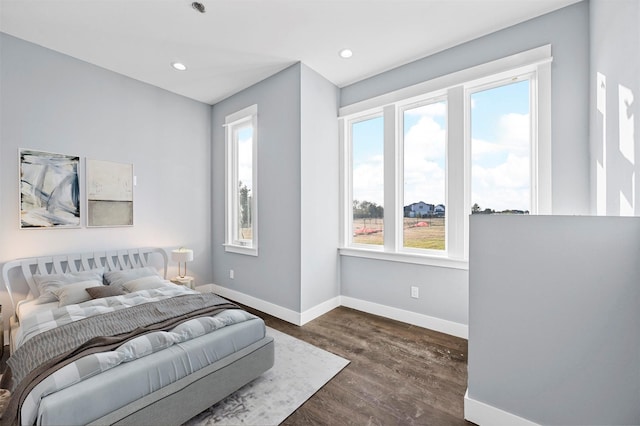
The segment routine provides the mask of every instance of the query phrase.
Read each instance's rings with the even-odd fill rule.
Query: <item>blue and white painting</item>
[[[21,228],[26,229],[56,228],[67,227],[79,227],[80,223],[79,176],[78,178],[79,157],[31,150],[20,149],[20,216]]]

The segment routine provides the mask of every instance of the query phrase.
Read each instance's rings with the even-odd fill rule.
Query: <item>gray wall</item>
[[[0,33],[0,159],[0,263],[16,258],[58,253],[70,253],[101,249],[113,249],[146,246],[173,248],[183,245],[194,250],[196,259],[188,265],[189,273],[195,276],[198,284],[208,282],[212,279],[210,240],[211,181],[210,176],[210,106],[171,93],[38,46]],[[95,159],[133,163],[137,182],[134,192],[134,226],[123,228],[90,228],[46,230],[19,230],[18,148],[25,148],[69,154]],[[177,273],[176,264],[170,264],[169,276]],[[85,187],[81,181],[81,195]]]
[[[214,282],[219,285],[300,313],[339,295],[337,246],[338,242],[338,171],[337,116],[338,88],[307,66],[299,63],[213,106],[213,238]],[[257,257],[225,252],[223,247],[225,226],[224,195],[224,130],[222,126],[225,116],[251,104],[258,104],[258,192],[259,248]],[[229,269],[234,269],[234,279],[229,278]]]
[[[594,213],[612,215],[640,215],[640,28],[640,3],[636,0],[591,0],[590,20],[591,26],[591,52],[590,92],[592,97],[590,106],[591,120],[591,178],[592,208]],[[607,80],[600,89],[604,100],[599,108],[597,97],[598,86],[596,77],[599,72]],[[605,184],[598,190],[598,169],[603,171],[600,179],[604,178]],[[596,207],[600,199],[601,209]]]
[[[301,71],[301,208],[301,312],[340,295],[338,266],[339,262],[337,250],[339,243],[339,159],[337,113],[339,92],[336,86],[302,63]]]
[[[640,305],[639,264],[640,242],[640,218],[559,216],[500,216],[474,215],[471,219],[468,397],[540,424],[640,424]]]
[[[589,6],[587,2],[582,2],[475,40],[346,87],[341,90],[341,105],[343,106],[436,77],[546,44],[551,44],[553,57],[552,72],[552,201],[554,214],[585,214],[590,210],[588,124]],[[466,271],[370,260],[343,256],[341,262],[341,278],[342,294],[352,297],[468,325],[468,275]],[[420,300],[411,299],[409,289],[411,285],[420,287]]]
[[[301,64],[296,64],[264,80],[221,102],[214,105],[212,117],[212,160],[213,198],[211,207],[213,228],[212,240],[213,262],[213,282],[217,284],[283,307],[299,312],[301,295],[301,252],[300,215],[301,171],[300,86]],[[258,199],[259,253],[258,257],[225,252],[223,245],[225,237],[225,133],[222,125],[226,116],[252,104],[258,104]],[[229,269],[234,269],[235,276],[233,280],[229,278]]]

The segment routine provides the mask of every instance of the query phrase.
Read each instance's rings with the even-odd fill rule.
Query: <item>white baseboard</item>
[[[464,418],[469,421],[479,425],[504,426],[538,426],[538,424],[529,420],[476,400],[469,398],[467,389],[464,398]]]
[[[301,325],[301,314],[289,309],[254,297],[216,284],[208,284],[213,292],[221,296],[251,307],[260,311],[276,317],[296,325]]]
[[[426,315],[404,310],[366,301],[345,296],[341,296],[341,305],[347,307],[414,325],[451,335],[462,338],[468,339],[468,326],[466,325]]]
[[[266,313],[296,325],[303,325],[339,306],[343,306],[425,328],[462,338],[468,339],[468,326],[466,325],[392,307],[344,296],[339,296],[326,301],[301,313],[280,306],[231,289],[214,284],[207,284],[196,288],[200,291],[212,291],[222,296]]]
[[[341,297],[337,296],[311,308],[305,311],[300,314],[300,320],[301,320],[299,325],[303,325],[311,321],[340,306],[341,304]]]

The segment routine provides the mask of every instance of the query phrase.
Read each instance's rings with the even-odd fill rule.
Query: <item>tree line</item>
[[[374,202],[353,200],[353,215],[354,219],[365,219],[384,218],[384,208],[376,203]]]

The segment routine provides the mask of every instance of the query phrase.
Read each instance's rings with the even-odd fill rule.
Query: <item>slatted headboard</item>
[[[108,271],[132,269],[148,266],[160,267],[166,279],[168,257],[166,251],[161,248],[135,248],[135,249],[95,252],[77,254],[48,256],[19,259],[7,262],[2,267],[2,279],[12,304],[10,313],[3,310],[3,315],[7,318],[13,314],[17,303],[28,296],[31,288],[35,288],[33,274],[39,274],[44,275],[83,271],[101,267]]]

